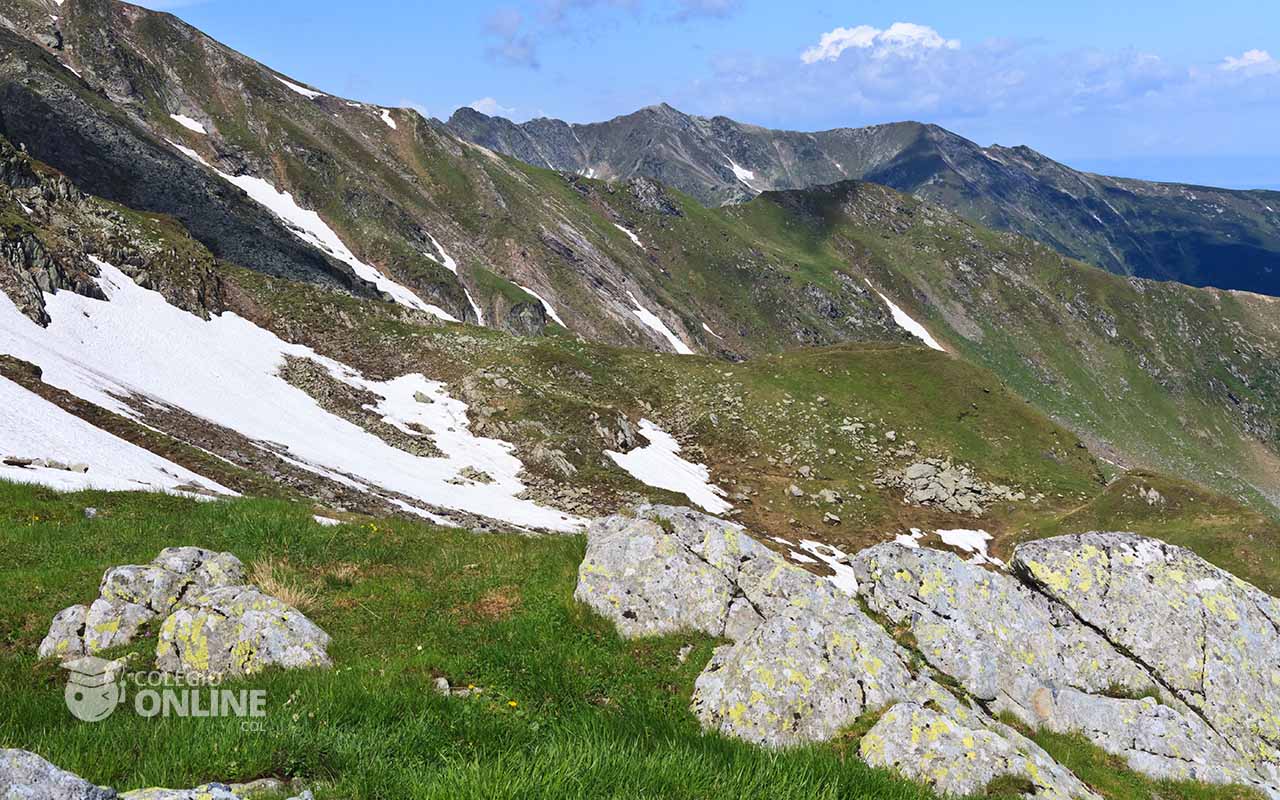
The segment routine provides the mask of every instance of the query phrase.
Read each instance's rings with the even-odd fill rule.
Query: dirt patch
[[[495,622],[510,618],[521,605],[522,598],[518,587],[508,585],[490,589],[475,602],[459,609],[461,616],[460,624],[464,625],[480,621]]]

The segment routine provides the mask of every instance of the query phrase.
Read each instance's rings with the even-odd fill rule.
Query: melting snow
[[[315,91],[291,82],[279,76],[273,76],[281,83],[293,91],[309,99],[314,99],[325,96],[322,92]]]
[[[83,473],[44,467],[21,468],[0,464],[0,479],[46,486],[63,491],[75,491],[91,489],[111,491],[173,491],[180,485],[195,485],[220,494],[236,494],[218,484],[95,426],[7,379],[0,378],[0,454],[84,464],[90,469]]]
[[[18,200],[18,204],[21,210],[28,216],[32,215],[33,212],[32,209],[25,204]]]
[[[477,318],[477,323],[480,327],[485,325],[483,312],[474,299],[469,290],[464,287],[464,291],[470,306]]]
[[[440,254],[440,260],[430,254],[426,254],[428,258],[440,264],[457,276],[458,270],[456,261],[446,252],[441,244],[431,234],[427,234],[433,245]]]
[[[817,559],[799,552],[792,550],[789,554],[790,558],[798,563],[809,564],[814,564],[819,563]]]
[[[614,223],[614,226],[619,230],[628,236],[628,237],[637,247],[644,248],[643,243],[635,233],[624,226]]]
[[[723,340],[723,337],[718,334],[714,331],[704,322],[701,325],[703,330],[715,338]]]
[[[846,562],[850,559],[847,553],[832,545],[811,540],[801,540],[800,547],[805,551],[814,556],[831,569],[834,574],[827,577],[836,587],[850,594],[856,594],[858,585],[853,568]]]
[[[374,284],[400,304],[429,313],[445,321],[458,322],[456,318],[439,307],[425,302],[406,287],[392,280],[374,267],[359,260],[316,212],[300,207],[289,193],[280,192],[268,181],[249,175],[233,176],[212,166],[191,149],[169,141],[172,146],[210,169],[227,181],[241,188],[254,200],[268,209],[284,222],[289,229],[301,239],[350,266],[358,276]]]
[[[374,495],[392,491],[410,500],[499,519],[518,526],[566,531],[580,529],[586,521],[517,497],[525,488],[517,476],[523,467],[508,443],[471,434],[464,403],[449,396],[444,385],[413,373],[386,382],[367,379],[353,369],[302,346],[290,344],[231,312],[206,321],[166,303],[158,293],[140,288],[114,266],[97,261],[101,273],[97,282],[110,301],[94,300],[65,290],[45,297],[51,324],[44,330],[20,313],[7,297],[0,295],[0,350],[42,367],[45,381],[116,413],[136,418],[137,414],[121,398],[137,395],[145,402],[175,407],[235,431],[284,458],[299,467]],[[393,447],[359,427],[323,410],[312,398],[276,375],[286,355],[313,359],[338,380],[381,397],[375,408],[385,421],[412,435],[427,430],[444,457],[419,457]],[[466,467],[487,473],[494,481],[450,483]],[[429,404],[417,401],[419,393],[433,400]]]
[[[877,293],[888,306],[896,324],[932,349],[945,352],[945,350],[927,330],[924,326],[917,322],[885,295],[877,290]],[[871,286],[869,280],[867,286]]]
[[[677,354],[692,355],[693,351],[669,329],[663,321],[655,314],[642,307],[632,292],[628,291],[628,296],[634,306],[633,312],[642,323],[666,339],[671,345]]]
[[[332,527],[341,525],[342,521],[338,519],[317,515],[313,515],[313,519],[315,522],[323,527]]]
[[[1004,563],[1000,560],[989,556],[987,549],[987,542],[994,538],[984,530],[956,529],[951,530],[939,530],[935,533],[942,539],[943,543],[974,554],[973,562],[978,563],[990,563],[1003,567]]]
[[[170,118],[185,128],[199,134],[208,135],[205,127],[199,122],[188,116],[176,114],[169,114]]]
[[[744,168],[739,165],[730,159],[728,163],[738,180],[745,184],[750,188],[754,189],[749,182],[755,180],[755,175],[753,171]]]
[[[604,451],[618,466],[646,485],[684,494],[693,502],[712,514],[722,514],[732,509],[731,505],[723,499],[724,490],[710,483],[710,474],[706,466],[689,462],[678,456],[681,447],[672,436],[645,418],[639,422],[640,433],[650,442],[647,446],[634,449],[628,453]]]
[[[894,540],[895,543],[908,548],[915,549],[919,549],[919,541],[926,535],[920,529],[912,528],[909,534],[898,534]]]
[[[391,129],[396,130],[397,128],[397,123],[392,117],[389,110],[385,109],[381,109],[381,118]]]
[[[554,322],[567,329],[568,327],[559,316],[552,306],[541,296],[535,291],[524,285],[515,284],[521,289],[539,301],[547,314]]]

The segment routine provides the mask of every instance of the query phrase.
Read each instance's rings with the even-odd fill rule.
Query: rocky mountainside
[[[770,190],[816,187],[854,178],[880,183],[940,205],[975,223],[1032,237],[1064,254],[1122,274],[1280,296],[1280,192],[1240,191],[1107,177],[1076,171],[1026,147],[981,146],[937,126],[910,122],[808,133],[765,129],[722,117],[706,118],[687,115],[663,103],[601,123],[571,124],[552,119],[536,119],[519,125],[463,107],[447,123],[460,137],[536,165],[607,180],[646,175],[690,194],[709,206],[736,203]]]
[[[373,107],[308,88],[211,40],[173,17],[108,0],[3,0],[0,4],[0,78],[5,217],[4,287],[19,312],[46,326],[48,293],[68,288],[86,298],[104,295],[91,255],[185,310],[207,317],[230,309],[267,327],[284,342],[331,343],[330,358],[387,378],[385,344],[358,353],[337,333],[360,319],[412,319],[415,326],[459,320],[521,335],[550,334],[547,347],[571,347],[572,340],[708,355],[736,362],[806,346],[925,341],[990,371],[1112,463],[1162,470],[1215,487],[1259,508],[1272,508],[1280,494],[1276,363],[1280,334],[1269,298],[1117,277],[1066,259],[1021,237],[995,233],[940,208],[874,185],[848,181],[830,187],[763,194],[744,204],[710,209],[646,177],[607,181],[533,167],[462,140],[410,110]],[[286,374],[330,394],[329,407],[359,417],[359,396],[303,366]],[[902,149],[898,127],[848,133],[850,155]],[[353,304],[338,297],[390,300],[398,310]]]

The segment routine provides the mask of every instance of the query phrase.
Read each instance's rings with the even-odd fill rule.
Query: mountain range
[[[1280,500],[1280,336],[1271,297],[1111,274],[1003,227],[1084,231],[1078,222],[1114,206],[1127,222],[1090,223],[1099,236],[1133,236],[1140,218],[1154,230],[1177,215],[1212,239],[1247,217],[1260,238],[1270,229],[1257,211],[1266,194],[1196,190],[1082,176],[1022,149],[979,148],[936,127],[906,124],[818,135],[780,134],[658,107],[595,128],[538,121],[518,127],[463,111],[447,124],[320,91],[217,43],[175,17],[108,0],[3,0],[0,4],[0,119],[6,192],[0,287],[30,324],[57,331],[66,291],[91,299],[110,295],[100,261],[183,311],[214,323],[230,313],[374,380],[413,372],[454,383],[488,413],[477,426],[510,443],[526,471],[583,507],[606,508],[629,479],[612,472],[605,450],[637,446],[636,424],[643,415],[687,431],[685,445],[714,452],[686,401],[654,390],[658,375],[714,380],[717,364],[776,364],[785,376],[816,358],[803,349],[929,345],[947,352],[961,383],[999,382],[1107,463],[1163,471],[1208,485],[1269,514]],[[260,487],[263,438],[272,442],[269,475],[307,494],[358,504],[332,455],[285,458],[269,428],[243,429],[142,376],[105,375],[109,389],[80,387],[15,343],[37,336],[13,318],[9,375],[105,425],[85,402],[145,424],[247,470],[223,486]],[[617,375],[613,347],[715,356]],[[354,415],[364,405],[307,368],[285,370]],[[529,393],[514,406],[490,381],[494,359],[524,376]],[[531,149],[547,141],[571,160],[545,169]],[[919,356],[905,356],[886,375],[912,383]],[[376,505],[436,502],[381,488]],[[709,461],[713,474],[742,456],[735,445]],[[210,355],[178,350],[156,360],[197,363]],[[755,451],[762,482],[779,457]],[[478,132],[485,124],[502,131],[508,145]],[[951,433],[938,435],[939,449],[960,449]],[[910,176],[907,195],[885,185]],[[776,182],[825,185],[774,190]],[[723,420],[714,403],[697,412]],[[1208,196],[1224,210],[1205,215]],[[859,467],[859,486],[876,476]]]
[[[691,195],[708,206],[739,203],[766,191],[810,188],[856,178],[882,184],[950,209],[971,222],[1037,239],[1066,255],[1120,274],[1280,296],[1280,192],[1244,191],[1108,177],[1076,171],[1027,147],[982,146],[935,125],[907,122],[809,133],[773,130],[718,117],[691,116],[662,103],[601,123],[573,124],[544,117],[520,124],[462,107],[448,121],[449,128],[463,138],[535,165],[602,179],[648,176]]]

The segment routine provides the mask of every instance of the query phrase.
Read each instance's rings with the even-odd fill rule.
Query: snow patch
[[[19,312],[7,296],[0,295],[0,351],[40,366],[46,382],[99,406],[134,419],[140,416],[124,398],[137,398],[136,402],[176,408],[234,431],[299,467],[369,494],[417,508],[423,504],[495,518],[517,526],[562,531],[581,530],[586,521],[517,497],[526,489],[518,476],[523,468],[510,443],[471,434],[465,403],[451,397],[443,384],[414,373],[386,381],[369,380],[354,369],[303,346],[290,344],[230,311],[207,321],[168,304],[159,293],[141,288],[115,266],[95,260],[101,273],[97,281],[108,301],[95,300],[66,290],[44,297],[52,323],[44,330]],[[277,376],[287,355],[318,362],[333,378],[382,398],[373,409],[388,423],[415,437],[427,431],[443,457],[420,457],[391,446],[364,429],[322,409],[311,397]],[[467,467],[487,474],[493,481],[452,483]],[[5,425],[0,440],[7,441],[14,435]]]
[[[988,555],[987,544],[993,537],[987,532],[983,530],[958,529],[937,530],[936,533],[946,545],[974,554],[973,563],[989,563],[1002,567],[1006,565],[1001,560]]]
[[[349,265],[358,276],[372,283],[402,305],[428,313],[446,321],[459,322],[455,317],[437,306],[427,303],[406,287],[390,279],[376,268],[359,260],[316,212],[300,207],[289,193],[279,191],[268,181],[249,175],[233,176],[212,166],[191,149],[169,141],[176,149],[207,167],[227,181],[241,188],[254,200],[277,216],[296,236],[320,250]]]
[[[738,180],[750,188],[754,189],[750,182],[755,180],[755,173],[751,170],[745,169],[730,159],[728,163],[731,169]]]
[[[923,531],[916,528],[911,528],[909,534],[899,534],[895,537],[894,542],[899,545],[911,549],[917,549],[920,547],[919,542],[925,535]]]
[[[649,311],[642,306],[631,291],[627,291],[628,296],[634,306],[633,312],[641,322],[664,338],[669,342],[676,353],[683,355],[692,355],[693,351],[669,329],[663,321],[655,314]]]
[[[19,467],[0,464],[0,479],[45,486],[62,491],[98,490],[111,491],[177,491],[179,486],[197,486],[217,494],[236,495],[233,491],[95,426],[21,386],[0,377],[0,453],[25,458],[54,460],[65,463],[88,465],[88,471],[82,473],[46,467]]]
[[[318,515],[313,515],[313,520],[322,527],[333,527],[343,524],[341,520]]]
[[[800,544],[801,549],[814,556],[833,571],[833,575],[827,576],[827,580],[846,593],[856,596],[858,585],[853,568],[847,563],[850,559],[849,555],[837,547],[832,545],[811,540],[802,540]]]
[[[693,502],[711,514],[722,514],[732,509],[731,505],[723,499],[724,490],[710,483],[710,473],[706,466],[686,461],[678,455],[682,448],[672,436],[647,419],[640,419],[639,431],[650,443],[627,453],[604,451],[618,466],[646,485],[684,494]]]
[[[198,134],[207,135],[207,131],[201,123],[190,117],[184,115],[174,114],[169,114],[170,118],[185,128]]]
[[[18,200],[18,205],[25,215],[30,216],[33,214],[33,210],[24,203]]]
[[[925,327],[915,320],[885,295],[877,290],[877,293],[890,309],[892,317],[897,325],[915,337],[934,350],[945,352],[945,350],[929,332]],[[866,281],[870,287],[870,281]]]
[[[723,340],[724,337],[721,336],[714,331],[704,322],[700,324],[704,331],[717,339]]]
[[[794,562],[805,564],[815,564],[819,563],[817,559],[794,550],[789,552],[789,556]]]
[[[397,123],[391,115],[389,110],[385,109],[381,109],[381,120],[385,123],[393,130],[397,130]]]
[[[626,235],[637,247],[644,248],[643,243],[635,233],[622,225],[614,223],[614,227],[615,227]]]
[[[293,91],[309,99],[314,99],[325,96],[323,93],[304,87],[289,81],[279,76],[274,76],[278,81]]]
[[[464,286],[464,291],[471,308],[477,319],[477,324],[480,326],[485,326],[485,324],[483,312],[476,302],[468,289]]]
[[[440,264],[454,274],[458,275],[458,269],[457,262],[448,254],[440,243],[431,234],[427,234],[434,247],[440,254],[440,260],[430,254],[426,254],[428,258]]]
[[[515,284],[521,289],[539,301],[543,307],[545,312],[554,322],[567,329],[568,327],[560,317],[555,310],[543,297],[525,285]]]

